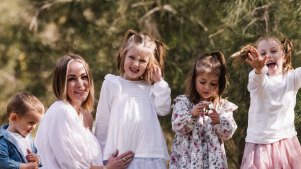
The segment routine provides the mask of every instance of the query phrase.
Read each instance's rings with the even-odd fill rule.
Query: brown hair
[[[15,113],[20,117],[25,116],[29,111],[33,111],[36,112],[40,114],[44,114],[44,107],[40,100],[36,97],[30,93],[26,92],[21,92],[19,93],[18,93],[11,98],[7,106],[7,114],[8,118],[11,114],[11,113]]]
[[[158,65],[159,66],[161,70],[162,76],[164,76],[164,63],[165,59],[166,51],[168,48],[165,44],[157,40],[156,40],[150,35],[146,33],[136,33],[136,32],[132,30],[128,30],[126,33],[124,41],[122,46],[117,56],[117,64],[120,75],[121,76],[125,75],[124,74],[124,63],[125,57],[129,49],[130,49],[135,46],[141,46],[146,48],[150,48],[153,52],[154,58],[150,58],[149,62],[147,66],[146,70],[142,76],[141,79],[145,80],[151,83],[149,72],[149,68],[151,67],[153,63]]]
[[[80,56],[75,54],[68,54],[59,59],[59,60],[56,65],[56,67],[54,71],[52,87],[55,95],[59,100],[62,100],[66,102],[70,102],[70,100],[67,95],[67,73],[69,68],[69,64],[73,61],[77,61],[83,64],[86,72],[88,76],[89,86],[89,93],[86,100],[83,102],[81,107],[89,111],[89,112],[93,111],[94,99],[94,89],[93,78],[89,67],[85,60]]]
[[[282,36],[283,40],[281,42],[278,38],[271,36],[266,36],[258,39],[255,43],[256,44],[247,44],[247,45],[242,47],[241,50],[231,55],[232,59],[233,57],[234,59],[233,65],[236,67],[243,63],[248,57],[248,53],[250,53],[250,50],[256,48],[258,48],[258,45],[261,41],[266,40],[275,40],[280,46],[282,51],[283,51],[286,62],[283,63],[283,71],[285,72],[289,70],[292,70],[293,68],[291,64],[291,60],[293,47],[292,43],[283,35]]]
[[[218,87],[217,94],[213,97],[211,101],[215,103],[221,99],[221,97],[225,90],[228,83],[228,81],[226,75],[226,62],[224,56],[221,52],[217,51],[218,52],[207,53],[202,55],[197,58],[188,78],[187,77],[186,94],[190,96],[189,97],[190,101],[196,104],[202,99],[200,95],[197,93],[196,86],[196,77],[200,74],[205,72],[219,76]]]

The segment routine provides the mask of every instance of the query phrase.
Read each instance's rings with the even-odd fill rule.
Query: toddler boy
[[[25,92],[21,92],[12,97],[7,106],[7,113],[9,120],[9,124],[2,125],[0,132],[0,169],[36,169],[42,166],[40,161],[39,156],[36,155],[37,151],[33,139],[31,135],[31,131],[35,129],[36,125],[41,119],[44,114],[44,107],[40,100],[33,95],[29,93]]]

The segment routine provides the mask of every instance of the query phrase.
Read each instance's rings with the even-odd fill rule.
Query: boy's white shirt
[[[275,76],[269,76],[266,74],[267,68],[265,67],[261,74],[256,74],[254,70],[249,73],[249,78],[248,89],[250,93],[251,100],[250,105],[248,116],[248,125],[246,141],[247,142],[259,144],[269,144],[280,140],[286,138],[290,138],[297,135],[294,124],[294,115],[295,117],[294,109],[296,102],[296,97],[298,90],[301,86],[301,68],[298,68],[283,75]]]
[[[35,144],[38,150],[38,154],[40,157],[43,164],[42,169],[77,169],[90,168],[91,165],[98,166],[103,166],[100,147],[97,140],[93,134],[91,133],[89,129],[83,126],[82,118],[71,105],[62,101],[57,101],[52,104],[45,114],[40,124],[37,132]]]
[[[31,151],[32,153],[33,151],[31,145],[32,142],[30,137],[28,135],[25,137],[24,137],[18,133],[14,133],[7,130],[17,142],[19,146],[19,148],[21,151],[20,153],[25,157],[27,156],[28,154],[27,149]],[[24,159],[26,164],[28,162],[26,158],[25,158]]]
[[[168,161],[169,157],[163,133],[157,115],[163,116],[170,113],[170,105],[171,101],[170,94],[171,91],[167,83],[163,80],[152,85],[147,84],[145,81],[131,81],[123,79],[119,76],[107,75],[103,83],[98,104],[95,123],[95,135],[97,138],[103,151],[103,157],[106,161],[117,148],[121,154],[127,151],[132,151],[135,153],[135,157],[150,158],[162,158]]]

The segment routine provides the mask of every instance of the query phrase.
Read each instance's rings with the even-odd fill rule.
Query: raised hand
[[[266,62],[267,56],[263,57],[260,57],[260,56],[256,49],[251,49],[250,52],[252,53],[248,53],[248,55],[249,59],[246,59],[246,62],[250,64],[255,70],[256,73],[259,74],[260,74],[262,69],[263,69],[266,64]]]
[[[151,76],[151,80],[156,83],[157,82],[161,81],[162,79],[162,75],[161,70],[159,66],[155,64],[151,64],[153,65],[151,66],[149,72],[150,70]]]

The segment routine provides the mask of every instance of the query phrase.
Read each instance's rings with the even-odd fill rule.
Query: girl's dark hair
[[[267,36],[260,38],[253,44],[252,43],[242,47],[241,50],[231,55],[231,56],[234,60],[233,65],[236,67],[243,63],[248,57],[248,53],[250,53],[250,50],[258,48],[259,41],[260,42],[264,40],[275,40],[280,46],[282,51],[283,51],[286,62],[283,63],[283,71],[285,72],[293,69],[291,62],[292,53],[293,47],[292,43],[283,35],[281,33],[283,40],[281,41],[277,38],[273,36]]]
[[[156,40],[150,35],[146,33],[136,33],[136,32],[132,30],[128,30],[126,33],[124,41],[122,46],[117,56],[117,64],[120,76],[124,76],[124,63],[125,57],[129,49],[135,46],[141,46],[145,48],[149,48],[154,51],[153,52],[154,58],[150,58],[150,59],[144,74],[142,75],[141,79],[148,81],[150,83],[152,83],[150,79],[150,74],[149,69],[152,64],[155,64],[159,66],[161,70],[162,75],[164,78],[164,63],[165,59],[166,51],[168,48],[165,44],[157,40]]]
[[[196,79],[198,75],[205,72],[219,76],[218,85],[218,89],[215,95],[210,99],[214,104],[218,101],[220,101],[221,97],[225,90],[227,86],[228,82],[226,74],[226,62],[224,56],[222,52],[216,51],[218,52],[207,53],[202,55],[197,58],[188,78],[187,77],[186,94],[190,96],[189,100],[195,104],[196,104],[202,99],[200,95],[197,93],[196,88]]]

